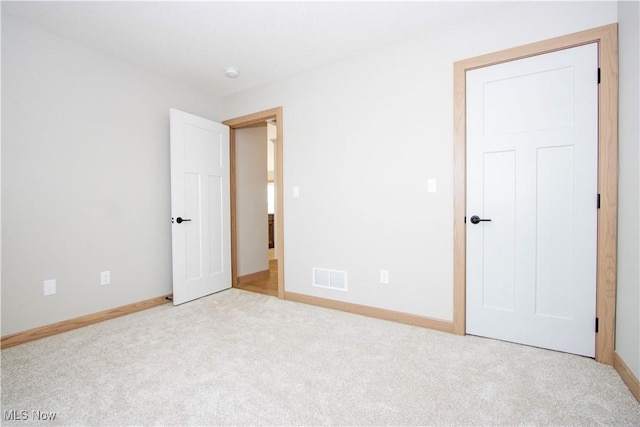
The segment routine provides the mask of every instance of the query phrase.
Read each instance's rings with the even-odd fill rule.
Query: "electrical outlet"
[[[101,285],[106,285],[110,284],[110,271],[105,271],[101,272]]]
[[[426,190],[430,193],[438,192],[437,191],[436,179],[430,179],[429,178],[427,187],[429,188]]]
[[[47,296],[56,294],[56,282],[55,278],[50,280],[45,280],[44,283],[44,296]]]
[[[389,282],[389,271],[387,270],[380,270],[380,283],[384,284],[388,284]]]

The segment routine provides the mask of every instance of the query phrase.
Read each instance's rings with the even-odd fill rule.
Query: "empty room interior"
[[[640,425],[640,5],[639,1],[191,2],[1,1],[1,423],[13,425],[264,425]]]

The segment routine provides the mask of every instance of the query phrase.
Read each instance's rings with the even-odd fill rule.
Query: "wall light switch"
[[[50,280],[45,280],[44,283],[44,296],[47,296],[56,294],[56,281],[57,280],[54,279]]]
[[[389,271],[387,270],[380,270],[380,283],[384,284],[388,284],[389,282]]]
[[[300,194],[299,188],[298,186],[294,186],[293,189],[293,196],[294,198],[298,198]]]
[[[429,179],[428,182],[428,192],[431,193],[437,192],[436,179]]]
[[[110,284],[110,271],[105,271],[101,272],[101,285],[105,285]]]

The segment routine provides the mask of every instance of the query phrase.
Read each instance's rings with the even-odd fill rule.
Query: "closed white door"
[[[597,193],[598,71],[596,43],[474,70],[467,72],[467,324],[466,333],[593,357],[595,352]]]
[[[174,109],[170,109],[171,184],[173,295],[174,306],[231,287],[230,234],[230,180],[229,157],[229,127]]]

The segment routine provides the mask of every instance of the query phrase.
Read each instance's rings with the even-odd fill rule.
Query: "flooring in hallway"
[[[248,291],[277,297],[278,293],[278,269],[277,260],[273,258],[275,257],[274,249],[269,249],[269,278],[255,280],[241,284],[236,285],[236,288]]]

